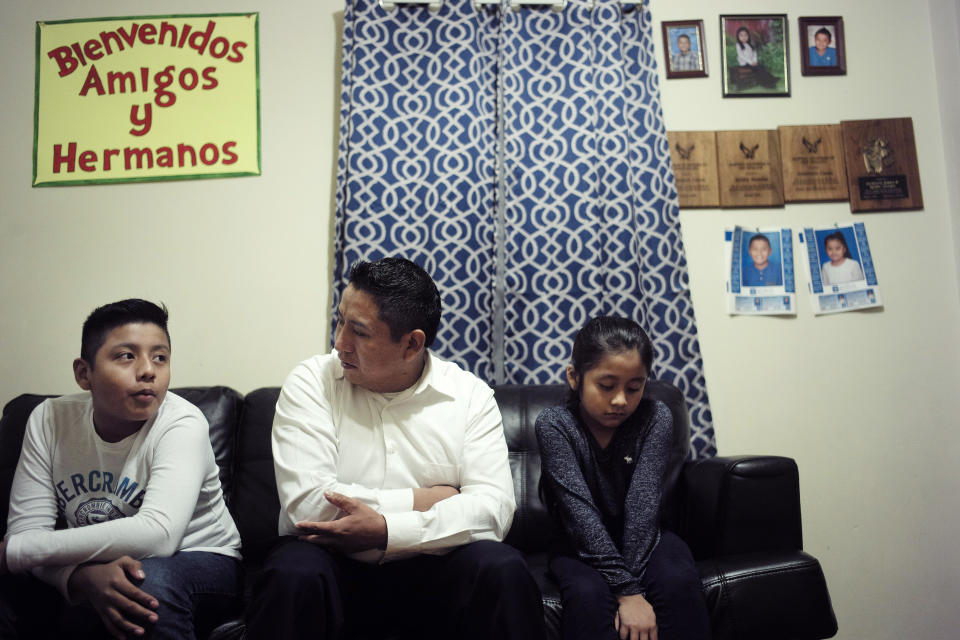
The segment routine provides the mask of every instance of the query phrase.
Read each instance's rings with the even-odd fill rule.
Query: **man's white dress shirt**
[[[280,503],[279,534],[297,534],[296,522],[335,520],[339,510],[324,498],[324,491],[334,491],[360,500],[385,516],[388,537],[386,551],[370,550],[351,556],[367,562],[394,560],[417,553],[439,554],[477,540],[502,540],[510,526],[516,503],[500,413],[490,386],[458,366],[429,354],[422,376],[410,389],[394,394],[376,393],[350,383],[344,376],[342,366],[335,352],[302,361],[287,377],[278,400],[272,434],[272,446]],[[413,511],[413,488],[447,485],[459,488],[460,494],[439,502],[426,512]]]

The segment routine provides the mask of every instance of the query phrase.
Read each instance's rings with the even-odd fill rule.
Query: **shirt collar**
[[[444,376],[438,372],[435,362],[439,362],[433,354],[428,349],[424,370],[417,382],[414,384],[415,389],[412,395],[417,395],[424,392],[428,389],[432,389],[451,398],[456,398],[456,386],[449,376]],[[336,350],[334,349],[330,352],[337,360],[337,366],[335,374],[335,378],[339,380],[344,378],[344,371]]]
[[[419,381],[416,389],[414,395],[424,392],[427,388],[431,388],[436,391],[453,399],[457,397],[457,388],[451,376],[443,375],[438,371],[437,365],[440,361],[428,350],[424,371]]]

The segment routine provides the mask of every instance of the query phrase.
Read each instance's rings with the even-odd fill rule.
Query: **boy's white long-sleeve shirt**
[[[216,463],[210,443],[208,423],[197,407],[168,391],[156,415],[134,434],[117,443],[105,442],[95,433],[91,395],[87,392],[45,401],[34,410],[28,420],[22,450],[13,481],[7,531],[7,564],[11,571],[33,570],[36,575],[57,587],[67,597],[66,582],[77,565],[91,561],[107,562],[124,555],[136,558],[169,556],[178,551],[206,551],[239,558],[240,536],[224,502]],[[68,529],[53,530],[59,513],[66,517]]]
[[[370,562],[399,559],[417,553],[440,554],[476,540],[502,540],[509,528],[515,509],[514,490],[500,412],[489,385],[454,364],[430,355],[420,381],[406,391],[385,396],[354,385],[345,378],[336,352],[308,359],[295,368],[284,383],[277,406],[272,433],[275,470],[281,506],[279,533],[296,534],[298,521],[331,521],[339,516],[338,509],[324,498],[324,491],[334,491],[360,500],[385,516],[388,537],[386,551],[371,550],[352,555],[358,560]],[[459,488],[460,494],[439,502],[426,512],[413,511],[413,488],[448,485]]]

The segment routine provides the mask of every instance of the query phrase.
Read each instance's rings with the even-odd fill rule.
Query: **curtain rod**
[[[430,11],[439,11],[443,4],[443,0],[379,0],[379,4],[384,10],[391,11],[399,5],[427,5]],[[548,6],[557,11],[562,10],[567,5],[567,0],[506,0],[513,10],[518,11],[524,6]],[[473,0],[473,5],[478,9],[482,6],[496,6],[500,5],[501,0]],[[643,4],[643,0],[632,1],[628,0],[621,0],[620,4],[627,5]],[[594,0],[588,0],[588,6],[591,10],[594,6]]]

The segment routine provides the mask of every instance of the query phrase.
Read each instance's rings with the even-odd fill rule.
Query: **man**
[[[339,307],[334,352],[304,361],[287,378],[278,401],[272,435],[274,461],[281,507],[279,530],[284,539],[268,556],[249,611],[248,632],[251,638],[333,638],[356,633],[411,632],[418,637],[499,638],[544,638],[541,595],[518,552],[500,541],[508,530],[516,506],[499,410],[489,386],[454,364],[440,360],[427,351],[437,332],[441,309],[440,296],[428,273],[402,257],[355,264]]]

